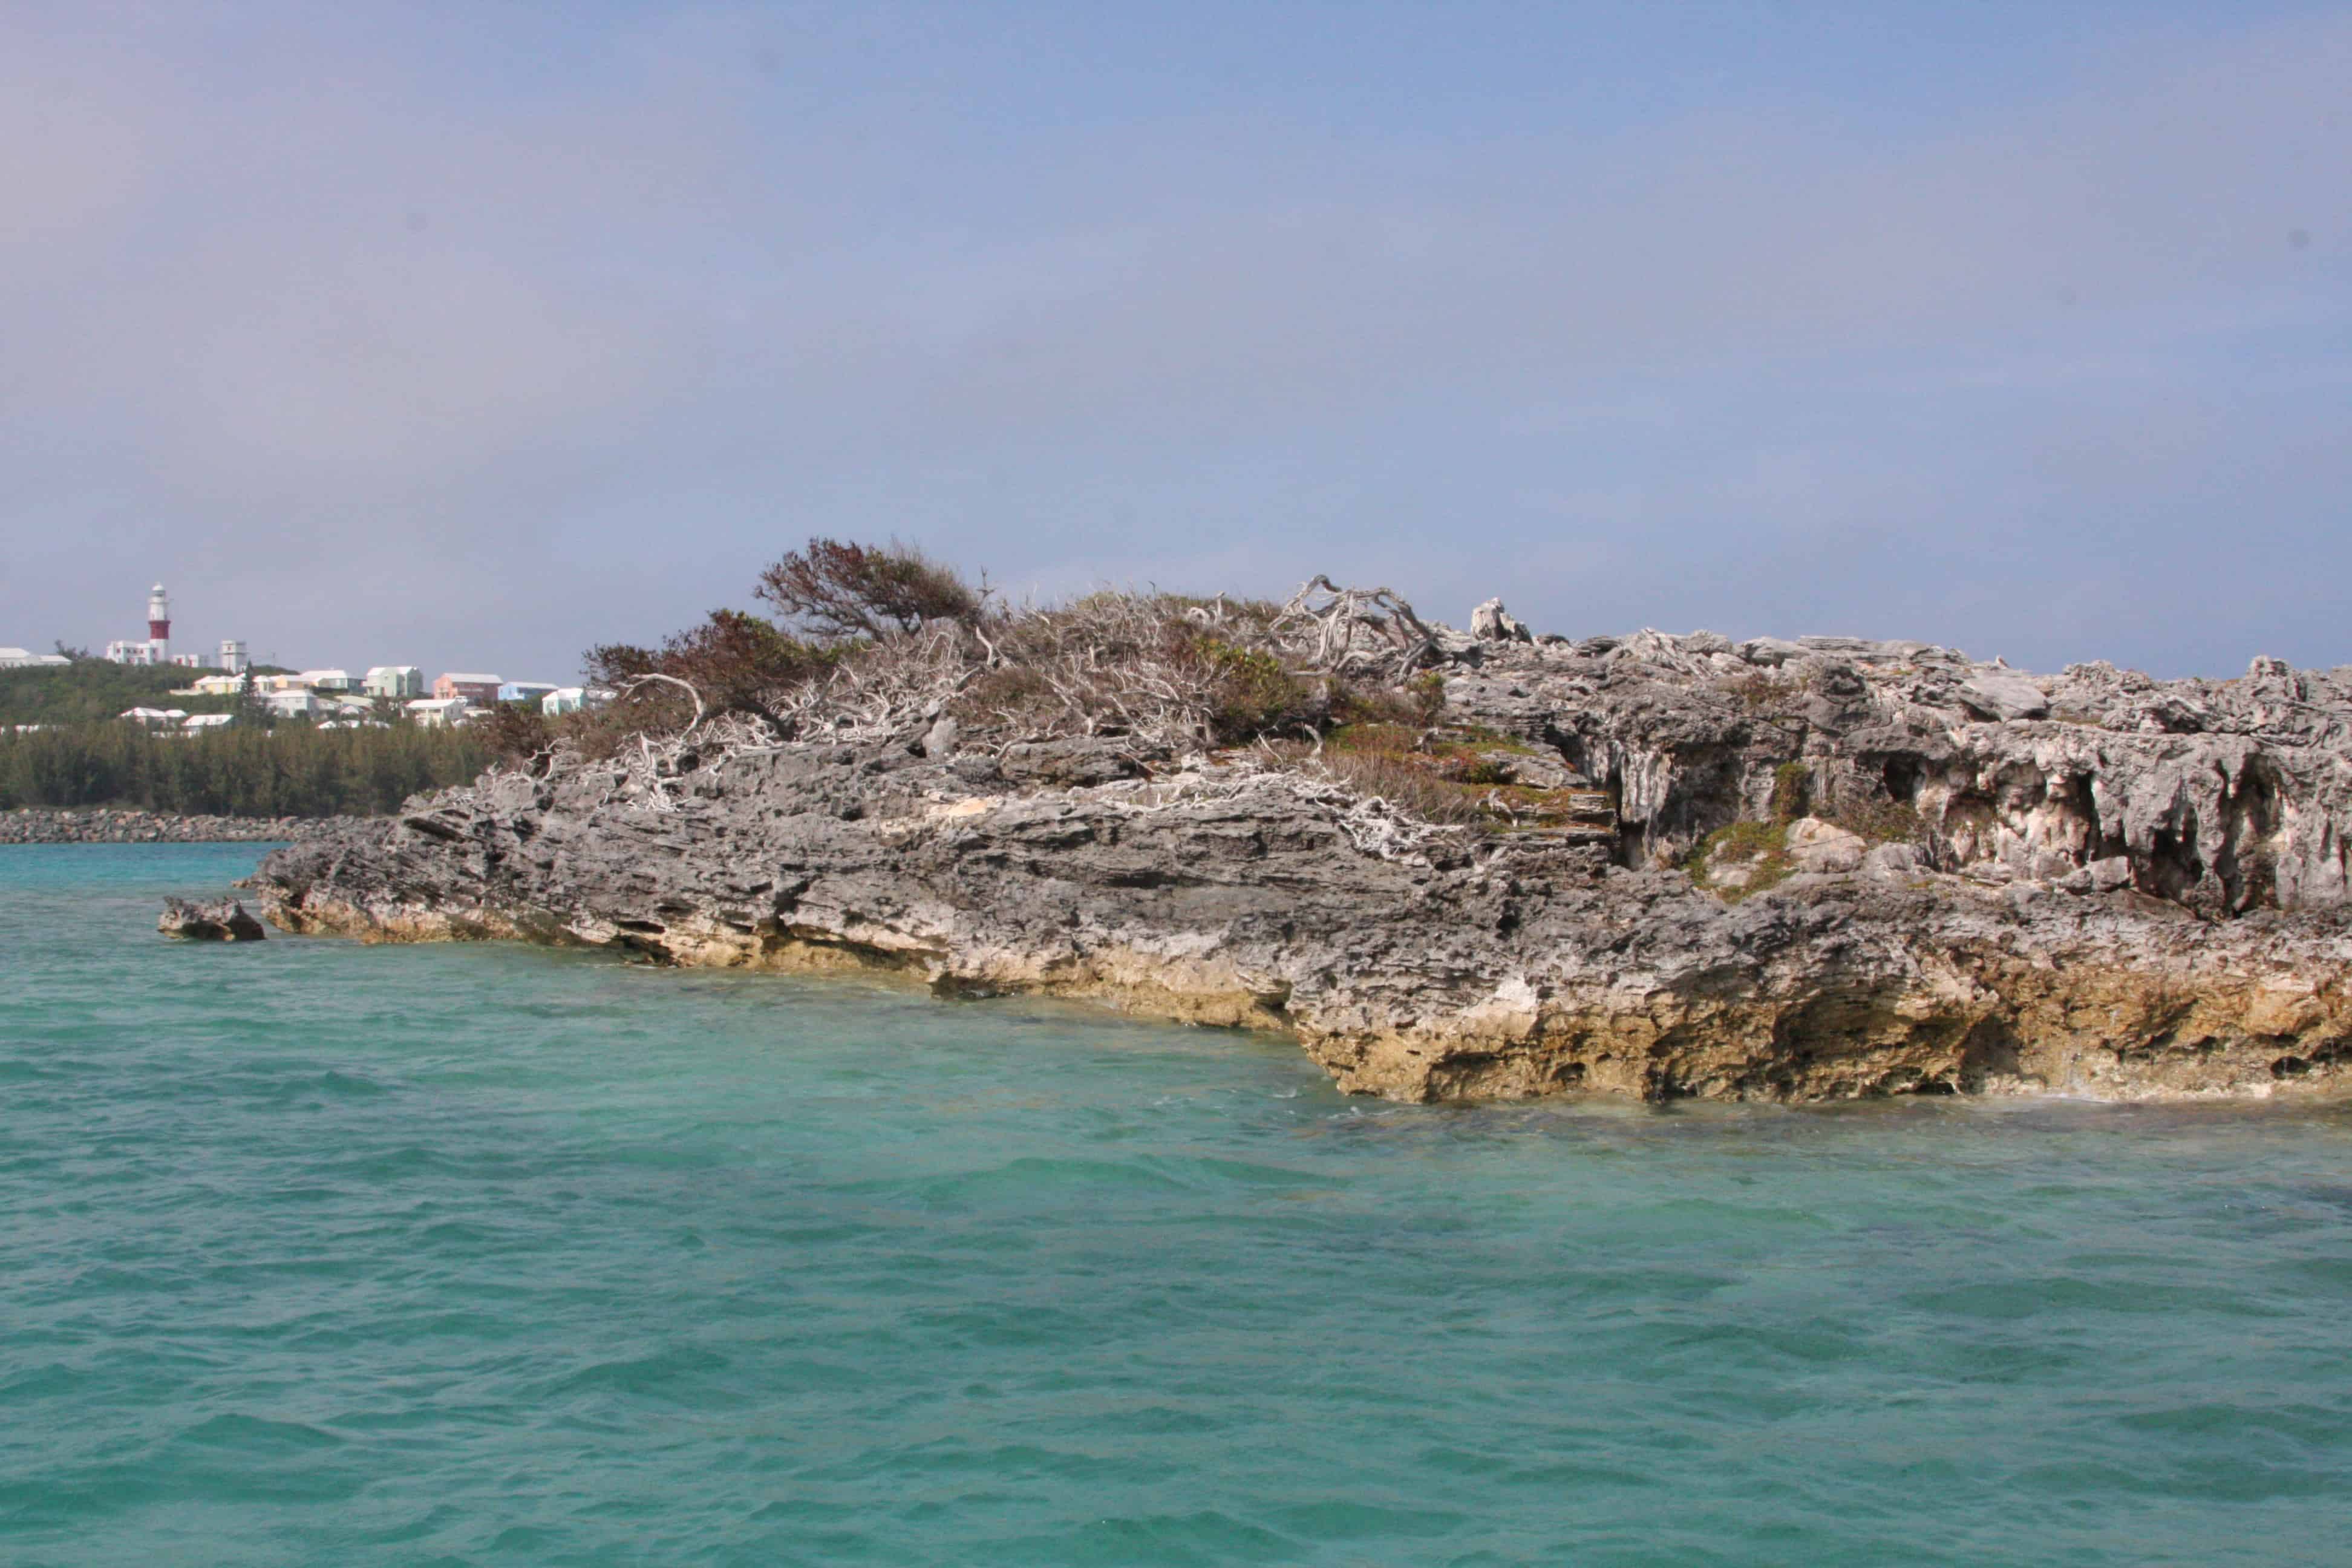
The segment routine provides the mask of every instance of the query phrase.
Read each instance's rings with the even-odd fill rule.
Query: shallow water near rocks
[[[253,846],[0,847],[0,1560],[12,1563],[874,1563],[2279,1564],[2343,1561],[2352,1466],[2352,1115],[2325,1107],[2152,1108],[1914,1101],[1820,1110],[1600,1105],[1427,1109],[1345,1100],[1287,1043],[1023,1003],[950,1004],[849,982],[662,971],[524,947],[167,943],[152,933],[162,895],[209,892],[254,864]]]

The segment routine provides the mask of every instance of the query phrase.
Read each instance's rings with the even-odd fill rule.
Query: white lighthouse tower
[[[163,584],[159,582],[152,586],[148,605],[149,638],[152,650],[151,662],[160,664],[167,662],[171,624],[169,600]]]

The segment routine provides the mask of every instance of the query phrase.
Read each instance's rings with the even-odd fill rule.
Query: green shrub
[[[1208,723],[1213,740],[1227,744],[1245,743],[1261,736],[1295,733],[1318,728],[1325,711],[1307,687],[1270,653],[1210,637],[1202,639],[1198,648],[1214,674]]]
[[[1790,874],[1792,866],[1786,852],[1787,822],[1740,820],[1717,829],[1699,843],[1685,860],[1685,867],[1696,885],[1716,892],[1727,902],[1735,902],[1777,884]],[[1717,887],[1712,879],[1713,867],[1718,862],[1747,862],[1753,867],[1746,884],[1737,887]]]
[[[1874,799],[1842,803],[1832,818],[1835,824],[1874,843],[1917,843],[1925,838],[1925,823],[1912,805],[1898,802]]]

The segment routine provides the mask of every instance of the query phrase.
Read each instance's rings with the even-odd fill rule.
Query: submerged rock
[[[158,931],[164,935],[197,940],[229,941],[260,941],[268,935],[265,927],[236,900],[227,899],[202,901],[167,898],[163,913],[159,917]]]

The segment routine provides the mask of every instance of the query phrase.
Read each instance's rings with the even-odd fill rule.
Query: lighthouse
[[[121,639],[107,644],[106,658],[114,662],[133,666],[160,665],[171,662],[168,648],[171,628],[171,614],[168,595],[163,584],[156,583],[152,589],[147,607],[147,637],[143,640]],[[186,662],[194,664],[198,661],[191,657]]]

